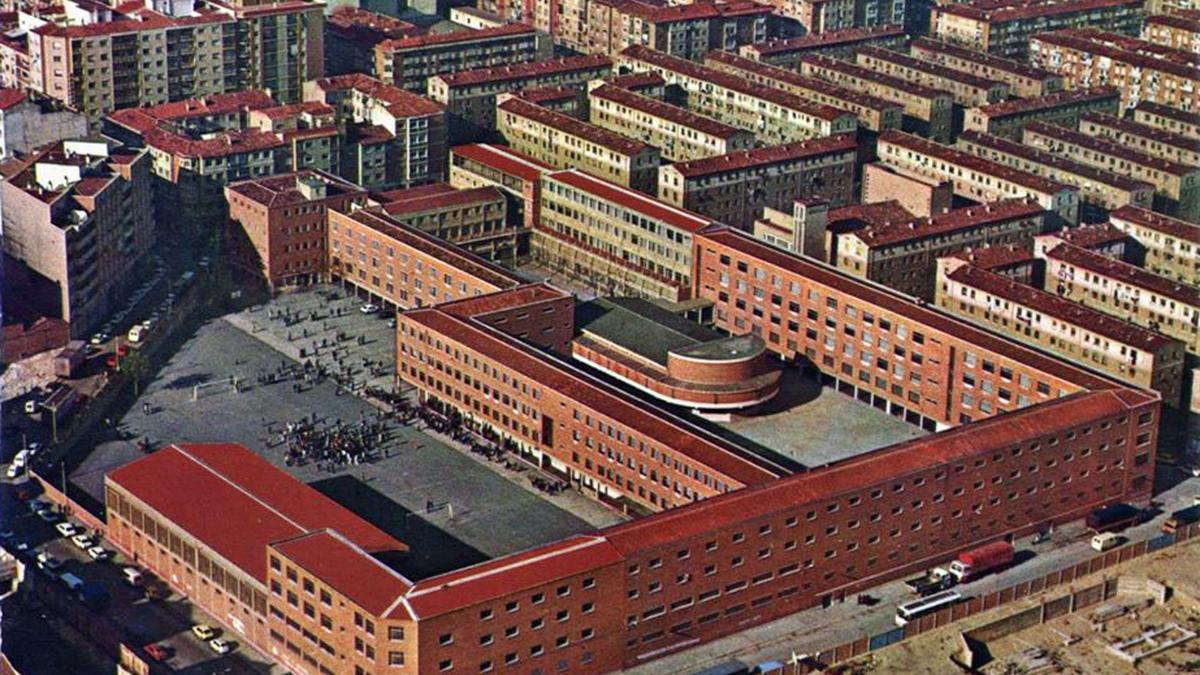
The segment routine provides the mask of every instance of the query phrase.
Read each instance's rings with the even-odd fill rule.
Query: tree
[[[135,396],[140,395],[140,382],[151,375],[151,366],[149,360],[139,351],[133,350],[120,361],[120,370],[127,377],[133,380],[135,389]]]

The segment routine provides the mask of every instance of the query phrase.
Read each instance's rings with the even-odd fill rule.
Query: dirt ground
[[[1078,580],[1070,586],[1081,588],[1098,583],[1102,577],[1125,576],[1147,578],[1166,584],[1171,590],[1167,603],[1108,621],[1102,634],[1090,627],[1090,617],[1098,607],[1115,604],[1133,605],[1141,599],[1133,595],[1118,595],[1074,614],[991,641],[988,646],[994,660],[983,669],[988,673],[1029,673],[1164,675],[1200,672],[1200,636],[1142,661],[1135,667],[1111,654],[1105,646],[1172,622],[1200,634],[1200,544],[1170,548]],[[1043,598],[1055,598],[1064,595],[1068,587],[1060,586],[1045,593],[972,617],[953,626],[929,632],[919,637],[832,668],[828,672],[845,674],[886,673],[948,674],[964,672],[949,659],[959,648],[958,634],[1036,604]],[[1035,648],[1043,650],[1049,666],[1037,669],[1022,669],[1020,654]],[[1066,637],[1080,638],[1065,646]]]

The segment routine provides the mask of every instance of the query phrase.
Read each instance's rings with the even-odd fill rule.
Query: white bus
[[[963,597],[958,591],[946,590],[923,598],[898,605],[895,619],[895,623],[899,626],[904,627],[908,622],[927,614],[932,613],[961,601]]]

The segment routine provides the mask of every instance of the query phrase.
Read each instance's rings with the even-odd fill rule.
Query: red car
[[[162,661],[169,657],[166,648],[156,643],[151,643],[143,647],[143,649],[154,661]]]
[[[19,488],[15,494],[17,500],[24,502],[29,500],[33,498],[34,494],[32,490],[28,488]]]
[[[127,355],[129,351],[128,345],[120,344],[116,348],[116,352],[115,352],[118,357],[123,357]]]

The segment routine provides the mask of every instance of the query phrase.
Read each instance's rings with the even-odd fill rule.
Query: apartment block
[[[1190,222],[1200,222],[1200,167],[1190,166],[1132,150],[1125,145],[1057,126],[1033,121],[1025,127],[1023,139],[1024,144],[1058,154],[1071,160],[1115,172],[1133,179],[1146,181],[1155,186],[1155,208],[1169,214]]]
[[[1200,7],[1187,10],[1176,10],[1172,12],[1147,16],[1141,37],[1151,43],[1200,54]]]
[[[497,187],[505,193],[507,202],[506,222],[512,225],[520,224],[528,232],[537,224],[542,174],[556,170],[549,165],[503,145],[480,144],[454,146],[450,151],[449,183],[457,188]],[[526,242],[518,252],[525,253],[529,249]]]
[[[617,59],[620,64],[633,70],[653,72],[663,77],[669,85],[680,87],[687,93],[687,107],[691,110],[753,132],[760,143],[767,145],[789,143],[810,138],[856,132],[857,120],[853,115],[828,105],[824,105],[781,90],[757,86],[748,80],[679,58],[668,56],[640,46],[625,49]]]
[[[513,95],[523,100],[534,104],[546,109],[561,113],[577,119],[584,119],[586,115],[586,97],[580,91],[575,88],[563,86],[553,86],[522,90],[513,94]]]
[[[689,60],[700,60],[709,49],[735,50],[742,46],[766,40],[768,32],[768,22],[772,9],[771,5],[750,0],[705,0],[684,4],[671,4],[637,0],[598,0],[590,2],[570,0],[558,14],[555,37],[558,44],[587,53],[605,54],[614,57],[630,45],[641,45],[662,53]]]
[[[452,142],[456,144],[480,139],[493,133],[496,126],[496,97],[501,94],[549,86],[568,86],[584,91],[589,80],[610,76],[613,63],[604,55],[589,55],[492,68],[462,71],[431,77],[428,83],[428,97],[444,106],[450,118]]]
[[[1043,233],[1046,210],[1031,200],[1010,200],[951,210],[925,218],[917,218],[842,230],[836,234],[835,255],[829,262],[848,274],[874,281],[894,290],[929,301],[934,299],[934,282],[938,258],[978,247],[1008,245],[1031,246],[1034,237]]]
[[[516,223],[510,225],[507,221],[507,200],[498,188],[490,186],[460,189],[445,183],[434,183],[428,185],[373,194],[373,199],[381,203],[380,210],[398,224],[438,237],[481,257],[494,261],[512,261],[529,232]]]
[[[491,28],[413,35],[383,40],[372,47],[374,62],[373,74],[379,79],[411,92],[426,94],[428,79],[434,76],[464,71],[520,64],[533,61],[539,57],[536,31],[529,25],[513,23]]]
[[[1200,166],[1200,140],[1110,114],[1091,113],[1080,116],[1078,129],[1081,133],[1108,139],[1145,154],[1163,158],[1173,162],[1194,166]]]
[[[447,122],[445,110],[426,98],[361,74],[351,74],[319,79],[304,84],[304,101],[324,103],[334,107],[336,123],[344,132],[340,150],[338,173],[343,177],[368,189],[406,187],[440,180],[444,177],[447,140]]]
[[[1031,121],[1040,121],[1076,128],[1082,116],[1093,113],[1116,114],[1120,108],[1120,92],[1111,88],[1093,88],[1059,92],[1037,97],[1008,100],[967,109],[964,116],[964,130],[977,132],[1019,140],[1025,125]]]
[[[1077,189],[1059,182],[972,155],[954,148],[900,132],[889,132],[880,136],[878,146],[879,162],[904,175],[919,176],[938,181],[951,181],[956,195],[984,203],[1012,199],[1032,198],[1046,210],[1053,212],[1049,226],[1053,228],[1062,224],[1075,224],[1079,222],[1079,194]]]
[[[403,224],[379,209],[360,209],[349,213],[329,212],[326,249],[328,256],[326,268],[331,280],[351,285],[396,308],[404,310],[487,294],[521,285],[521,280],[509,271],[440,238]]]
[[[82,338],[102,324],[120,305],[124,291],[138,279],[137,271],[157,239],[150,170],[151,158],[148,151],[121,146],[106,140],[69,140],[43,147],[22,160],[6,163],[0,188],[4,254],[56,286],[58,317],[68,323],[71,338]]]
[[[856,49],[863,46],[876,46],[891,49],[902,48],[908,39],[902,24],[897,23],[826,31],[785,39],[773,39],[741,47],[738,52],[741,56],[773,65],[794,70],[798,67],[801,56],[810,55],[844,58],[851,57]]]
[[[896,203],[906,213],[898,218],[887,216],[889,220],[908,220],[914,216],[928,217],[952,209],[954,198],[954,187],[950,181],[932,179],[913,174],[902,174],[881,163],[872,163],[862,166],[862,207],[867,207],[878,204]],[[871,222],[871,218],[863,218],[863,222]]]
[[[1111,212],[1108,224],[1129,236],[1128,259],[1151,272],[1191,286],[1200,286],[1200,225],[1189,223],[1142,208],[1124,207]]]
[[[655,189],[660,158],[659,150],[648,144],[527,102],[509,94],[501,94],[497,100],[497,131],[511,147],[524,154],[561,169],[577,167],[594,176],[651,194]]]
[[[1133,121],[1142,124],[1195,139],[1200,139],[1200,114],[1151,102],[1141,102],[1133,110]]]
[[[1123,232],[1105,222],[1099,222],[1061,230],[1052,234],[1060,240],[1085,249],[1119,260],[1125,259],[1128,238]]]
[[[1066,158],[1061,155],[1025,145],[1002,137],[967,131],[959,135],[955,148],[981,158],[1062,183],[1078,190],[1082,214],[1090,221],[1100,220],[1107,212],[1128,205],[1149,209],[1153,202],[1154,186],[1148,182],[1135,180],[1119,174]]]
[[[961,260],[976,268],[988,271],[1007,279],[1026,285],[1034,285],[1036,277],[1035,272],[1037,259],[1029,248],[1010,245],[1008,246],[991,246],[969,250],[950,256],[950,258]]]
[[[1108,374],[1130,384],[1157,391],[1165,404],[1178,407],[1181,402],[1185,354],[1182,343],[1156,332],[1120,320],[1089,307],[1020,283],[954,258],[943,258],[937,264],[936,305],[956,316],[1027,344],[1036,345],[1055,355]]]
[[[369,74],[375,71],[374,47],[385,40],[421,35],[424,31],[415,25],[391,16],[352,6],[338,6],[325,19],[325,51],[326,65],[325,74],[329,76],[357,73]]]
[[[969,2],[934,6],[931,16],[931,36],[946,42],[955,43],[990,54],[1011,58],[1023,58],[1034,50],[1032,43],[1035,35],[1066,29],[1094,27],[1134,36],[1141,32],[1144,15],[1143,0],[1053,0],[1040,2],[1028,0],[973,0]],[[1042,66],[1035,58],[1033,66]]]
[[[951,95],[946,92],[878,73],[843,60],[817,55],[809,55],[800,57],[799,71],[802,75],[820,79],[901,105],[904,109],[905,116],[902,121],[903,130],[918,133],[936,140],[948,142],[952,138],[954,109]]]
[[[1121,90],[1123,108],[1133,107],[1142,102],[1157,103],[1186,110],[1200,110],[1200,55],[1111,32],[1095,29],[1075,29],[1039,34],[1030,38],[1029,57],[1032,64],[1063,75],[1065,86],[1070,89],[1092,86],[1111,86]]]
[[[1045,261],[1045,290],[1126,321],[1155,331],[1180,341],[1191,356],[1200,355],[1200,289],[1068,243],[1048,235],[1036,241],[1034,253]]]
[[[875,132],[901,128],[904,107],[890,101],[815,78],[802,76],[793,71],[763,63],[725,51],[713,51],[705,56],[704,63],[708,67],[743,78],[756,85],[773,87],[804,98],[854,114],[861,128]]]
[[[67,139],[87,136],[89,128],[87,118],[78,112],[65,108],[58,102],[17,89],[0,89],[0,159],[12,157],[15,153],[28,154],[43,146]]]
[[[666,165],[660,168],[658,178],[658,199],[706,216],[715,221],[749,228],[765,207],[789,211],[797,199],[820,198],[834,207],[854,202],[854,167],[858,149],[854,138],[848,134],[738,152],[728,155]]]
[[[913,40],[909,48],[912,56],[959,72],[1006,83],[1011,94],[1024,98],[1036,98],[1064,90],[1062,77],[1049,71],[1032,67],[1021,61],[998,56],[927,37],[919,37]]]
[[[315,283],[322,279],[326,260],[326,214],[328,210],[347,211],[354,205],[361,206],[367,204],[367,194],[364,189],[330,174],[312,170],[297,172],[235,182],[226,186],[224,191],[229,210],[229,219],[240,228],[246,246],[238,247],[233,255],[245,256],[246,267],[259,270],[270,290]]]
[[[828,259],[826,241],[829,223],[829,207],[823,200],[815,198],[797,200],[790,211],[784,211],[764,206],[762,217],[755,220],[752,230],[755,237],[780,248],[823,261]]]
[[[911,83],[950,93],[954,102],[965,107],[985,105],[1007,99],[1009,90],[1006,83],[943,67],[894,51],[869,46],[860,48],[855,52],[856,63],[861,67]]]
[[[543,174],[538,223],[533,233],[532,252],[535,260],[554,271],[583,281],[600,290],[602,295],[626,295],[676,301],[686,300],[690,292],[692,234],[714,222],[709,219],[662,202],[651,197],[596,178],[576,170]]]
[[[595,81],[588,92],[589,119],[592,124],[632,139],[639,139],[659,149],[663,159],[671,161],[685,161],[720,155],[751,148],[755,145],[752,133],[667,103]]]

